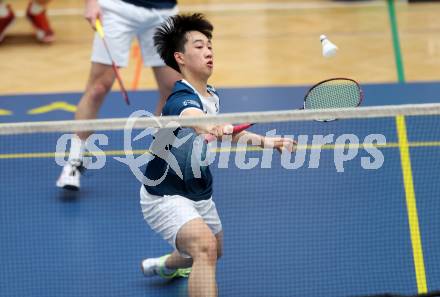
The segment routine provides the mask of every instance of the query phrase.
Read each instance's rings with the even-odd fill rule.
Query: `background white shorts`
[[[137,37],[145,66],[149,66],[153,67],[165,65],[155,49],[153,42],[153,36],[156,28],[166,20],[170,16],[177,14],[178,10],[177,6],[171,9],[149,9],[137,6],[118,0],[99,0],[102,13],[103,28],[106,40],[112,56],[117,66],[127,67],[132,41],[136,37]],[[111,66],[111,62],[108,56],[102,41],[97,32],[94,38],[91,61]]]
[[[157,196],[149,194],[142,184],[140,192],[140,202],[144,218],[151,228],[177,250],[176,245],[176,240],[177,234],[183,225],[193,219],[201,217],[211,230],[214,235],[218,233],[222,230],[222,226],[215,204],[212,199],[197,201],[193,201],[180,195],[164,196]],[[182,256],[189,258],[189,256],[179,251]]]

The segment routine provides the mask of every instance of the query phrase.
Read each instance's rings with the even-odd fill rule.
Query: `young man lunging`
[[[174,247],[175,251],[170,255],[142,260],[141,267],[145,276],[157,275],[170,278],[189,275],[189,297],[206,297],[217,296],[216,271],[216,264],[222,253],[223,236],[222,225],[212,198],[212,176],[208,166],[197,164],[198,169],[194,170],[193,150],[205,146],[198,136],[202,134],[211,134],[218,138],[230,131],[230,125],[208,125],[188,128],[182,128],[175,130],[176,140],[187,139],[184,143],[166,148],[170,158],[154,153],[160,138],[157,134],[150,148],[155,158],[148,163],[146,173],[147,180],[162,180],[151,185],[146,184],[141,187],[141,205],[144,217],[150,227]],[[211,40],[213,25],[200,14],[173,16],[156,31],[154,41],[160,55],[167,65],[176,70],[182,75],[183,79],[177,82],[162,111],[162,115],[201,116],[219,113],[219,98],[215,89],[207,84],[213,70],[213,53]],[[236,141],[244,135],[265,147],[291,151],[294,149],[294,140],[277,137],[266,137],[245,131],[232,136],[232,141]],[[177,160],[178,168],[171,166],[170,159]]]

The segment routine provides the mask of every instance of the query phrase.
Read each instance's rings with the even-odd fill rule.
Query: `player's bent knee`
[[[213,236],[205,236],[201,238],[197,244],[197,248],[195,250],[193,257],[194,260],[202,260],[207,261],[211,263],[215,263],[217,261],[218,257],[218,252],[217,241],[215,237]]]

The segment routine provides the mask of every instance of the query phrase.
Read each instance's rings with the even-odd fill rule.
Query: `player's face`
[[[186,34],[187,41],[185,45],[184,60],[185,67],[187,70],[200,77],[207,78],[212,74],[213,68],[213,53],[211,41],[203,34],[197,31],[191,31]]]

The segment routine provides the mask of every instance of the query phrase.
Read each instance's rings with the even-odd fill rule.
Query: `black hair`
[[[213,25],[207,20],[203,14],[199,13],[192,14],[188,14],[176,15],[171,17],[159,27],[157,28],[153,38],[154,40],[154,44],[160,56],[164,60],[165,64],[179,72],[181,71],[174,57],[174,52],[184,52],[184,46],[187,41],[186,37],[186,33],[192,31],[197,31],[202,33],[210,40],[212,37]]]

